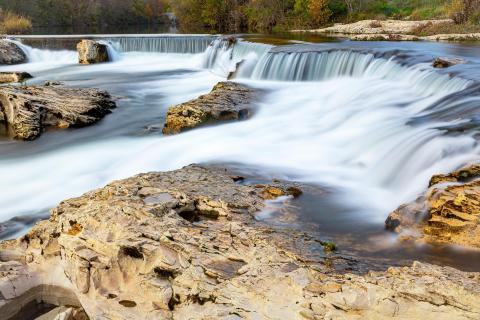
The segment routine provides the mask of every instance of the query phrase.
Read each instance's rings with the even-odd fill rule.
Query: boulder
[[[450,243],[469,247],[480,248],[480,165],[471,165],[446,175],[436,175],[431,178],[429,189],[413,203],[403,205],[390,214],[386,222],[387,229],[397,232],[414,230],[418,232],[420,238],[432,242]]]
[[[92,40],[81,40],[77,45],[77,49],[79,56],[79,64],[91,64],[107,62],[109,61],[108,49],[106,45]]]
[[[27,57],[24,51],[14,43],[3,38],[0,42],[0,64],[5,64],[10,65],[15,64],[19,64],[27,62]]]
[[[79,303],[90,319],[364,319],[476,319],[480,313],[480,274],[463,272],[450,268],[418,263],[410,267],[395,268],[363,275],[339,274],[327,263],[314,263],[301,245],[305,232],[270,227],[254,220],[256,213],[265,207],[265,196],[288,194],[293,186],[280,182],[253,186],[238,182],[238,176],[231,175],[226,169],[192,165],[176,171],[160,173],[153,172],[114,182],[103,188],[63,202],[53,210],[50,220],[39,223],[25,236],[15,241],[0,242],[0,311],[5,319],[13,319],[22,307],[37,300],[78,309]]]
[[[0,122],[4,123],[12,137],[23,140],[32,140],[37,138],[46,128],[51,127],[63,128],[87,126],[100,120],[114,108],[115,104],[108,93],[94,89],[84,89],[68,88],[60,86],[34,86],[28,87],[8,86],[0,87]]]
[[[198,127],[221,122],[248,119],[252,113],[252,101],[255,94],[254,90],[240,84],[232,82],[220,82],[213,88],[211,92],[198,98],[176,106],[169,108],[163,130],[163,134],[175,134]]]
[[[438,58],[436,58],[432,64],[433,67],[436,68],[447,68],[456,65],[460,64],[465,63],[465,61],[461,59],[456,58],[440,57]]]
[[[29,73],[25,72],[0,72],[0,83],[21,83],[29,79],[33,78]]]

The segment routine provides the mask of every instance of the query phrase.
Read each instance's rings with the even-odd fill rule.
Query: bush
[[[18,34],[27,33],[31,32],[32,28],[32,24],[29,18],[21,16],[15,14],[10,12],[4,12],[2,15],[2,27],[3,33],[10,34]]]

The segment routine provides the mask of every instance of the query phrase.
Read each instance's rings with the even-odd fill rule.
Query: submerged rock
[[[68,88],[60,86],[34,86],[28,87],[8,86],[0,87],[0,124],[3,122],[12,136],[17,139],[28,140],[32,140],[38,137],[48,127],[66,128],[71,127],[79,127],[89,125],[98,121],[108,114],[115,105],[108,93],[94,89],[82,89]]]
[[[265,196],[288,194],[290,186],[280,183],[252,186],[236,183],[238,176],[230,176],[226,170],[192,165],[172,172],[141,174],[131,178],[114,182],[103,188],[63,202],[53,211],[50,220],[38,223],[28,234],[18,240],[0,243],[0,311],[7,320],[14,317],[22,305],[39,298],[37,288],[41,288],[47,302],[58,299],[58,305],[77,306],[78,301],[90,319],[330,319],[383,319],[396,317],[406,319],[475,319],[480,313],[480,274],[462,272],[451,268],[415,263],[412,267],[392,268],[385,272],[372,272],[367,275],[340,275],[322,264],[313,264],[299,253],[283,246],[283,242],[296,241],[297,234],[289,232],[279,234],[273,229],[255,222],[253,215],[264,207]]]
[[[109,60],[108,50],[106,45],[92,40],[81,40],[77,45],[77,49],[79,56],[79,64],[92,64],[99,63],[108,62]]]
[[[175,134],[201,126],[221,122],[246,119],[250,117],[252,112],[252,108],[251,104],[255,93],[252,89],[240,84],[232,82],[220,82],[213,88],[211,92],[198,98],[182,104],[169,108],[167,115],[166,122],[163,129],[163,134]]]
[[[21,83],[29,79],[33,78],[29,73],[25,72],[0,72],[0,83]]]
[[[435,68],[446,68],[459,64],[465,63],[465,61],[461,59],[456,58],[452,58],[444,57],[443,58],[439,58],[435,59],[432,65]]]
[[[480,248],[480,165],[472,165],[446,175],[439,175],[432,177],[429,188],[425,194],[412,203],[402,206],[389,215],[386,224],[388,229],[398,232],[405,230],[417,230],[422,238],[428,241],[448,243],[471,247]]]
[[[3,39],[0,42],[0,64],[5,64],[10,65],[15,64],[19,64],[27,62],[27,57],[23,50],[14,43]]]

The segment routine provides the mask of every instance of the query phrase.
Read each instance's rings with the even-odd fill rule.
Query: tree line
[[[186,31],[237,32],[279,31],[298,28],[315,28],[336,22],[350,22],[358,20],[374,18],[379,19],[387,18],[408,19],[412,20],[450,17],[460,24],[471,21],[478,22],[480,15],[480,0],[14,0],[0,0],[0,7],[20,15],[29,17],[35,26],[66,26],[123,25],[161,22],[167,12],[173,12],[182,29]]]

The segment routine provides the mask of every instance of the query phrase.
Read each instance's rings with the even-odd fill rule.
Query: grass
[[[4,12],[2,15],[2,20],[1,24],[2,32],[6,34],[18,34],[29,33],[32,29],[32,24],[29,18],[22,16],[9,12]]]

